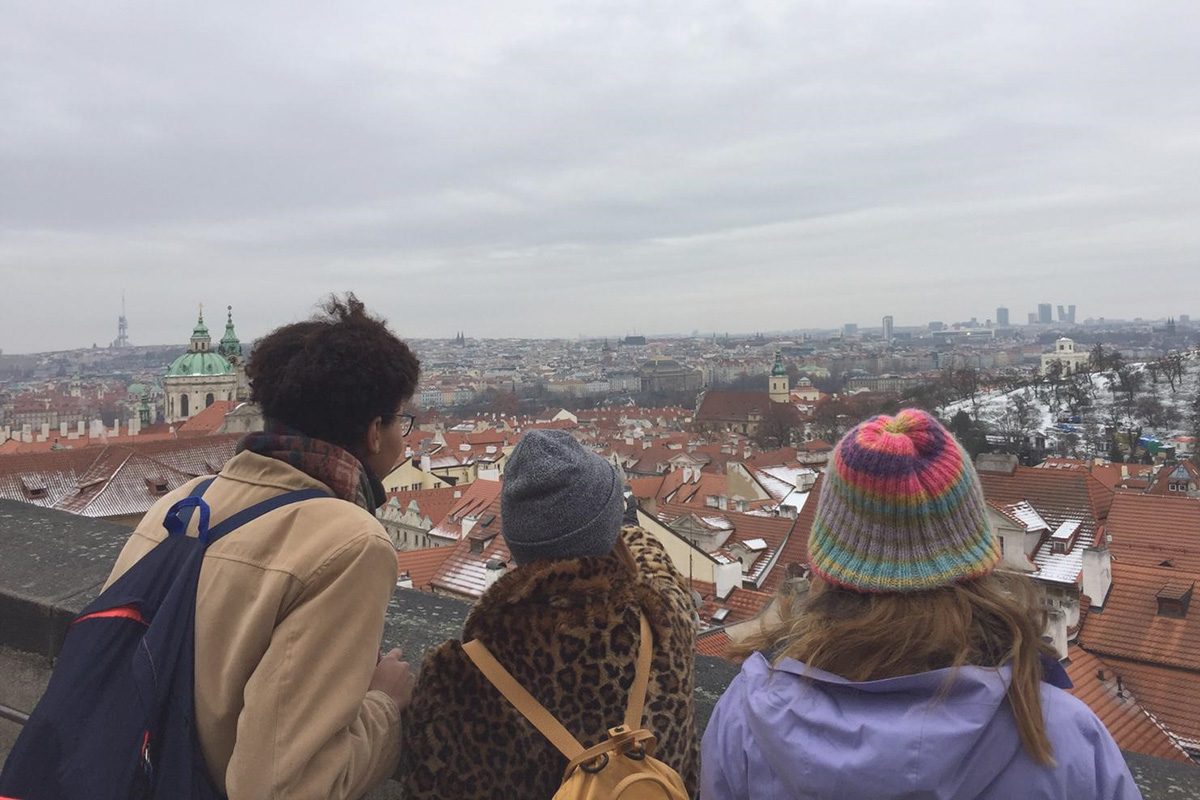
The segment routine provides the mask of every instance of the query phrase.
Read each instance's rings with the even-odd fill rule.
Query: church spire
[[[189,352],[207,352],[211,347],[211,337],[203,316],[203,305],[200,304],[198,319],[192,334],[189,348]]]
[[[231,360],[238,359],[243,355],[243,350],[235,330],[232,318],[232,305],[227,306],[227,322],[223,338],[221,340],[218,350],[221,355]]]

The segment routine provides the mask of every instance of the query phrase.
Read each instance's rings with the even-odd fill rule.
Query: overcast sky
[[[308,314],[321,294],[351,288],[407,336],[562,336],[870,325],[892,312],[898,326],[989,316],[1005,304],[1018,322],[1040,301],[1078,304],[1080,316],[1200,315],[1200,6],[1196,0],[929,2],[494,2],[125,2],[0,0],[0,348],[9,353],[104,344],[114,337],[123,288],[134,343],[185,342],[201,301],[215,312],[232,303],[243,340]]]

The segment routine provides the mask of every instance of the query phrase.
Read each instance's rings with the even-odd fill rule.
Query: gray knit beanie
[[[505,468],[501,498],[503,533],[511,555],[519,566],[537,560],[567,559],[604,555],[612,551],[619,534],[624,510],[624,498],[617,470],[603,458],[587,450],[564,430],[534,430],[525,435],[513,452]]]

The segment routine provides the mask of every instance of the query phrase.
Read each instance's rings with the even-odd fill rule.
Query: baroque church
[[[248,383],[245,373],[245,362],[242,346],[235,332],[231,305],[227,309],[227,322],[224,334],[215,350],[212,345],[212,338],[204,320],[202,307],[190,340],[188,351],[174,360],[167,370],[163,380],[166,397],[166,422],[173,423],[186,421],[218,401],[244,401],[248,395]]]

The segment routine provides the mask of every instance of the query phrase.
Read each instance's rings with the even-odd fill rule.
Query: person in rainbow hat
[[[717,704],[702,741],[701,794],[707,800],[754,798],[926,798],[933,800],[1036,798],[1137,798],[1141,796],[1114,741],[1090,708],[1063,690],[1072,684],[1042,638],[1046,616],[1029,579],[993,572],[1002,554],[990,526],[980,483],[967,454],[946,428],[925,411],[906,409],[893,416],[877,416],[853,428],[837,445],[822,484],[808,546],[811,587],[804,600],[781,609],[781,622],[745,642],[736,653],[745,659],[740,673]]]

